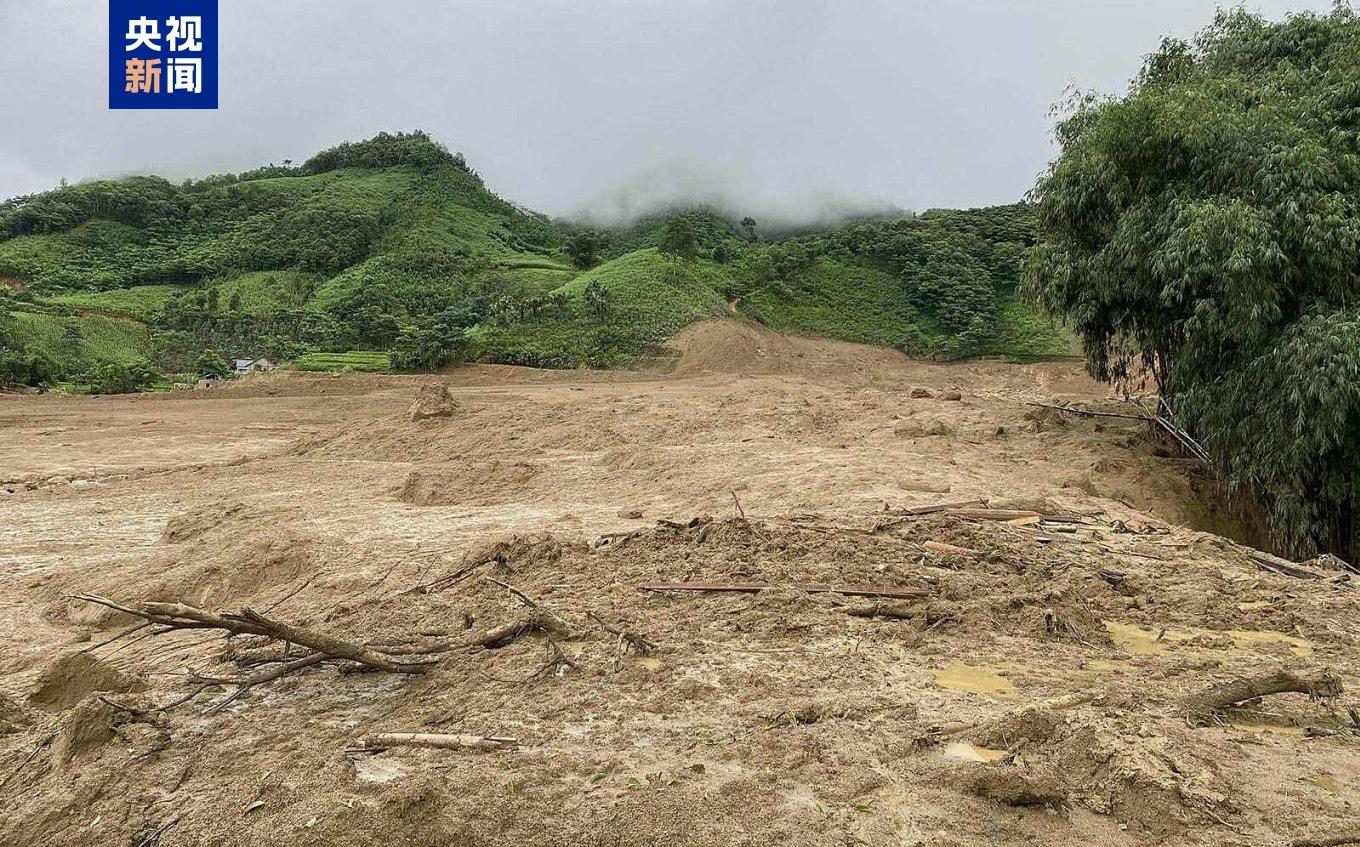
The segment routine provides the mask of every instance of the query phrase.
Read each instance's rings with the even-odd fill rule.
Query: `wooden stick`
[[[982,520],[1007,521],[1023,518],[1043,518],[1042,513],[1030,510],[984,509],[950,509],[946,513],[952,516]]]
[[[952,509],[963,508],[976,505],[986,505],[986,500],[982,498],[973,498],[971,499],[954,502],[933,504],[919,507],[905,507],[901,509],[890,510],[886,513],[893,515],[920,516],[932,514]]]
[[[1339,697],[1344,691],[1340,677],[1329,672],[1323,672],[1310,676],[1304,676],[1288,671],[1280,671],[1275,673],[1256,677],[1236,679],[1214,685],[1202,692],[1183,699],[1183,705],[1193,721],[1205,721],[1218,711],[1244,701],[1280,693],[1295,692],[1304,693],[1315,699]]]
[[[923,588],[886,588],[817,585],[793,585],[789,587],[812,594],[825,593],[837,593],[849,596],[883,597],[895,599],[913,599],[932,595],[931,590]],[[712,593],[753,593],[782,587],[774,584],[756,583],[719,583],[686,582],[639,585],[638,590],[649,592],[690,591]]]
[[[1028,402],[1027,405],[1055,410],[1082,416],[1093,417],[1102,417],[1134,420],[1149,423],[1154,422],[1154,417],[1147,415],[1137,415],[1124,413],[1102,412],[1087,410],[1073,407],[1036,402]]]
[[[397,746],[406,746],[458,750],[494,751],[512,749],[518,746],[517,738],[455,734],[405,733],[381,733],[364,737],[357,749],[367,751],[377,751]]]

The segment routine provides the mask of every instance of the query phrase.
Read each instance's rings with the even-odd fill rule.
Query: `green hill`
[[[296,166],[288,164],[176,183],[152,176],[80,184],[0,203],[0,344],[10,364],[0,366],[0,381],[26,381],[17,372],[58,373],[77,383],[100,363],[148,361],[162,373],[193,373],[205,348],[230,356],[265,355],[318,368],[358,350],[370,367],[385,352],[397,368],[431,368],[458,357],[551,367],[628,365],[696,319],[732,312],[781,330],[898,346],[918,354],[1043,356],[1066,353],[1067,337],[1039,321],[1013,296],[1020,257],[1033,238],[1033,214],[1026,205],[871,222],[771,243],[756,240],[751,228],[698,208],[598,234],[556,224],[494,195],[463,159],[417,131],[340,145]]]

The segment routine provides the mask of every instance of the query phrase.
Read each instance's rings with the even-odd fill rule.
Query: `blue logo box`
[[[218,105],[218,0],[109,0],[109,109],[216,109]]]

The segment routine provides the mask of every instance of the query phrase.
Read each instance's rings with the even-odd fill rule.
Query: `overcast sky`
[[[498,194],[551,214],[614,210],[673,196],[735,195],[751,214],[797,213],[825,202],[884,202],[915,209],[1010,202],[1020,198],[1052,155],[1049,109],[1068,86],[1119,92],[1163,34],[1187,36],[1211,19],[1216,3],[1203,0],[537,0],[221,0],[220,110],[199,112],[107,110],[107,4],[101,0],[0,0],[0,198],[52,187],[59,181],[150,171],[175,177],[244,169],[267,161],[302,160],[321,148],[385,130],[422,128],[469,159]],[[1327,10],[1331,0],[1255,0],[1244,5],[1274,18],[1298,9]]]

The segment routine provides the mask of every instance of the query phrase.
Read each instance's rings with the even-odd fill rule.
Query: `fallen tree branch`
[[[179,603],[145,602],[136,607],[124,605],[98,595],[74,595],[74,599],[106,607],[142,619],[146,624],[158,626],[157,633],[194,629],[222,630],[233,635],[254,635],[289,645],[296,644],[311,651],[299,656],[290,656],[288,651],[245,650],[243,663],[277,665],[269,669],[248,677],[217,677],[195,674],[194,679],[198,684],[193,691],[170,704],[150,711],[162,711],[187,702],[212,685],[235,685],[238,689],[210,710],[219,711],[250,689],[325,661],[346,662],[384,672],[411,674],[426,674],[438,660],[430,659],[413,662],[396,661],[384,649],[358,645],[339,638],[268,618],[247,607],[238,614],[214,612]],[[443,644],[438,643],[418,648],[420,652],[443,652]],[[413,653],[418,651],[405,647],[391,647],[392,652]],[[342,672],[353,665],[341,665]]]
[[[853,617],[870,618],[875,618],[879,617],[906,620],[920,617],[922,613],[919,606],[900,603],[875,603],[864,606],[856,606],[845,608],[845,613]]]
[[[300,645],[338,659],[345,659],[385,672],[419,674],[427,673],[432,662],[405,663],[392,661],[380,652],[333,637],[270,619],[248,608],[243,609],[240,614],[216,613],[179,603],[145,602],[138,608],[128,607],[97,595],[73,595],[77,599],[114,609],[172,629],[221,629],[233,634],[251,634]]]
[[[792,585],[787,587],[813,594],[824,593],[835,593],[851,596],[882,597],[896,599],[911,599],[929,596],[933,593],[930,589],[920,588],[885,588],[845,586],[807,585]],[[720,583],[687,582],[683,583],[667,583],[639,585],[637,590],[650,592],[690,591],[712,593],[753,593],[783,587],[775,584],[757,583]]]
[[[571,625],[563,618],[539,602],[530,597],[523,591],[509,584],[488,576],[483,578],[487,581],[505,589],[515,596],[528,607],[557,622],[562,627],[562,634],[567,635],[571,632]]]
[[[1203,722],[1211,718],[1216,712],[1247,700],[1276,694],[1294,692],[1307,694],[1311,699],[1329,699],[1338,697],[1344,692],[1340,677],[1329,672],[1321,672],[1307,677],[1287,670],[1274,673],[1256,677],[1236,679],[1214,685],[1204,691],[1183,699],[1183,705],[1192,722]]]
[[[587,612],[588,616],[594,620],[606,631],[618,637],[620,646],[625,645],[632,648],[639,655],[647,655],[656,649],[657,645],[641,635],[631,631],[619,628],[609,624],[593,612]]]
[[[1027,405],[1036,407],[1045,408],[1087,417],[1102,417],[1133,420],[1148,423],[1154,422],[1153,417],[1146,415],[1139,415],[1124,413],[1104,412],[1082,409],[1074,407],[1036,402],[1028,402]]]

